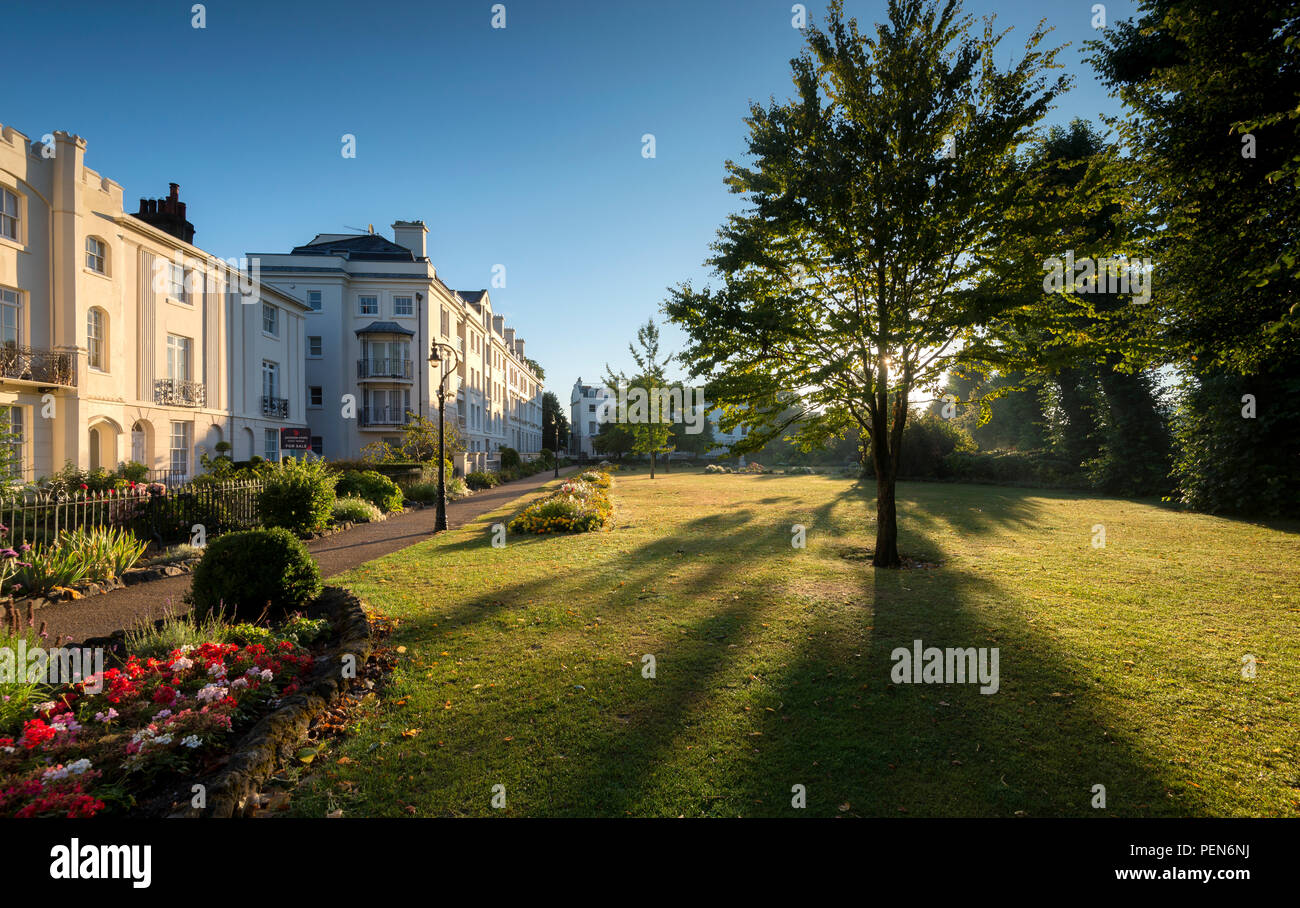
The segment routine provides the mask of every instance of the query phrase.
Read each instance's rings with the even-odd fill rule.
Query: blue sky
[[[575,377],[599,378],[606,362],[630,370],[627,344],[646,317],[657,316],[667,285],[708,280],[702,264],[718,225],[741,201],[722,186],[724,160],[743,156],[748,102],[791,94],[789,60],[803,45],[787,0],[608,2],[506,0],[506,29],[492,29],[492,0],[344,2],[332,0],[213,0],[206,4],[206,29],[191,27],[191,2],[97,2],[27,3],[5,10],[9,71],[24,74],[0,105],[0,120],[35,138],[57,128],[85,137],[88,165],[123,185],[131,211],[139,197],[163,197],[169,181],[180,183],[199,246],[224,258],[252,251],[285,251],[317,234],[370,225],[390,237],[393,220],[419,218],[428,223],[430,256],[443,279],[457,290],[489,286],[493,264],[506,265],[506,285],[492,297],[547,372],[546,386],[565,400]],[[1095,37],[1090,0],[1045,0],[1029,3],[967,2],[965,11],[1015,28],[1002,47],[1018,49],[1038,18],[1046,18],[1076,86],[1052,115],[1059,122],[1119,112],[1082,59],[1082,42]],[[885,17],[883,2],[850,2],[847,10],[865,24]],[[1109,21],[1133,15],[1133,3],[1105,3]],[[343,134],[356,135],[357,158],[341,157]],[[664,329],[664,349],[678,350],[682,338],[672,327]],[[656,158],[641,156],[644,133],[655,134]],[[812,17],[820,19],[823,3],[807,2]]]

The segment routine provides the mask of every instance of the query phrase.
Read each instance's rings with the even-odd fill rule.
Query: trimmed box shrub
[[[266,614],[270,620],[278,620],[290,612],[303,607],[321,593],[323,587],[319,569],[303,542],[286,529],[272,528],[237,532],[224,535],[211,542],[194,572],[190,597],[196,611],[202,617],[218,612],[230,621],[254,621]]]
[[[469,488],[476,491],[478,490],[489,489],[499,485],[501,481],[495,473],[484,471],[473,471],[465,476],[465,481]]]

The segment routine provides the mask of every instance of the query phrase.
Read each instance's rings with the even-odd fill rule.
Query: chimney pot
[[[170,191],[169,198],[173,200],[178,200],[178,195],[179,185],[174,182],[169,183]]]

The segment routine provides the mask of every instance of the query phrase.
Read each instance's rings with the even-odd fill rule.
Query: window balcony
[[[282,419],[287,419],[289,415],[289,403],[288,399],[268,396],[262,396],[262,413],[267,416]]]
[[[0,347],[0,378],[42,385],[74,387],[73,361],[71,355],[46,349],[6,344]]]
[[[391,380],[395,379],[408,381],[412,380],[413,372],[412,360],[406,359],[369,358],[357,360],[357,377],[362,380],[371,379]]]
[[[406,426],[410,421],[410,411],[403,407],[377,407],[373,408],[363,408],[360,412],[360,424],[364,427],[383,427]]]
[[[155,380],[154,395],[154,401],[157,405],[184,407],[203,407],[206,403],[206,397],[205,386],[200,382],[166,379]]]

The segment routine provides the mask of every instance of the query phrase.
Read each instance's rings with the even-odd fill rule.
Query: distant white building
[[[575,456],[584,455],[590,457],[596,454],[593,445],[593,440],[599,433],[606,409],[605,401],[615,397],[615,392],[608,387],[584,384],[580,376],[571,390],[570,413],[569,453]]]

